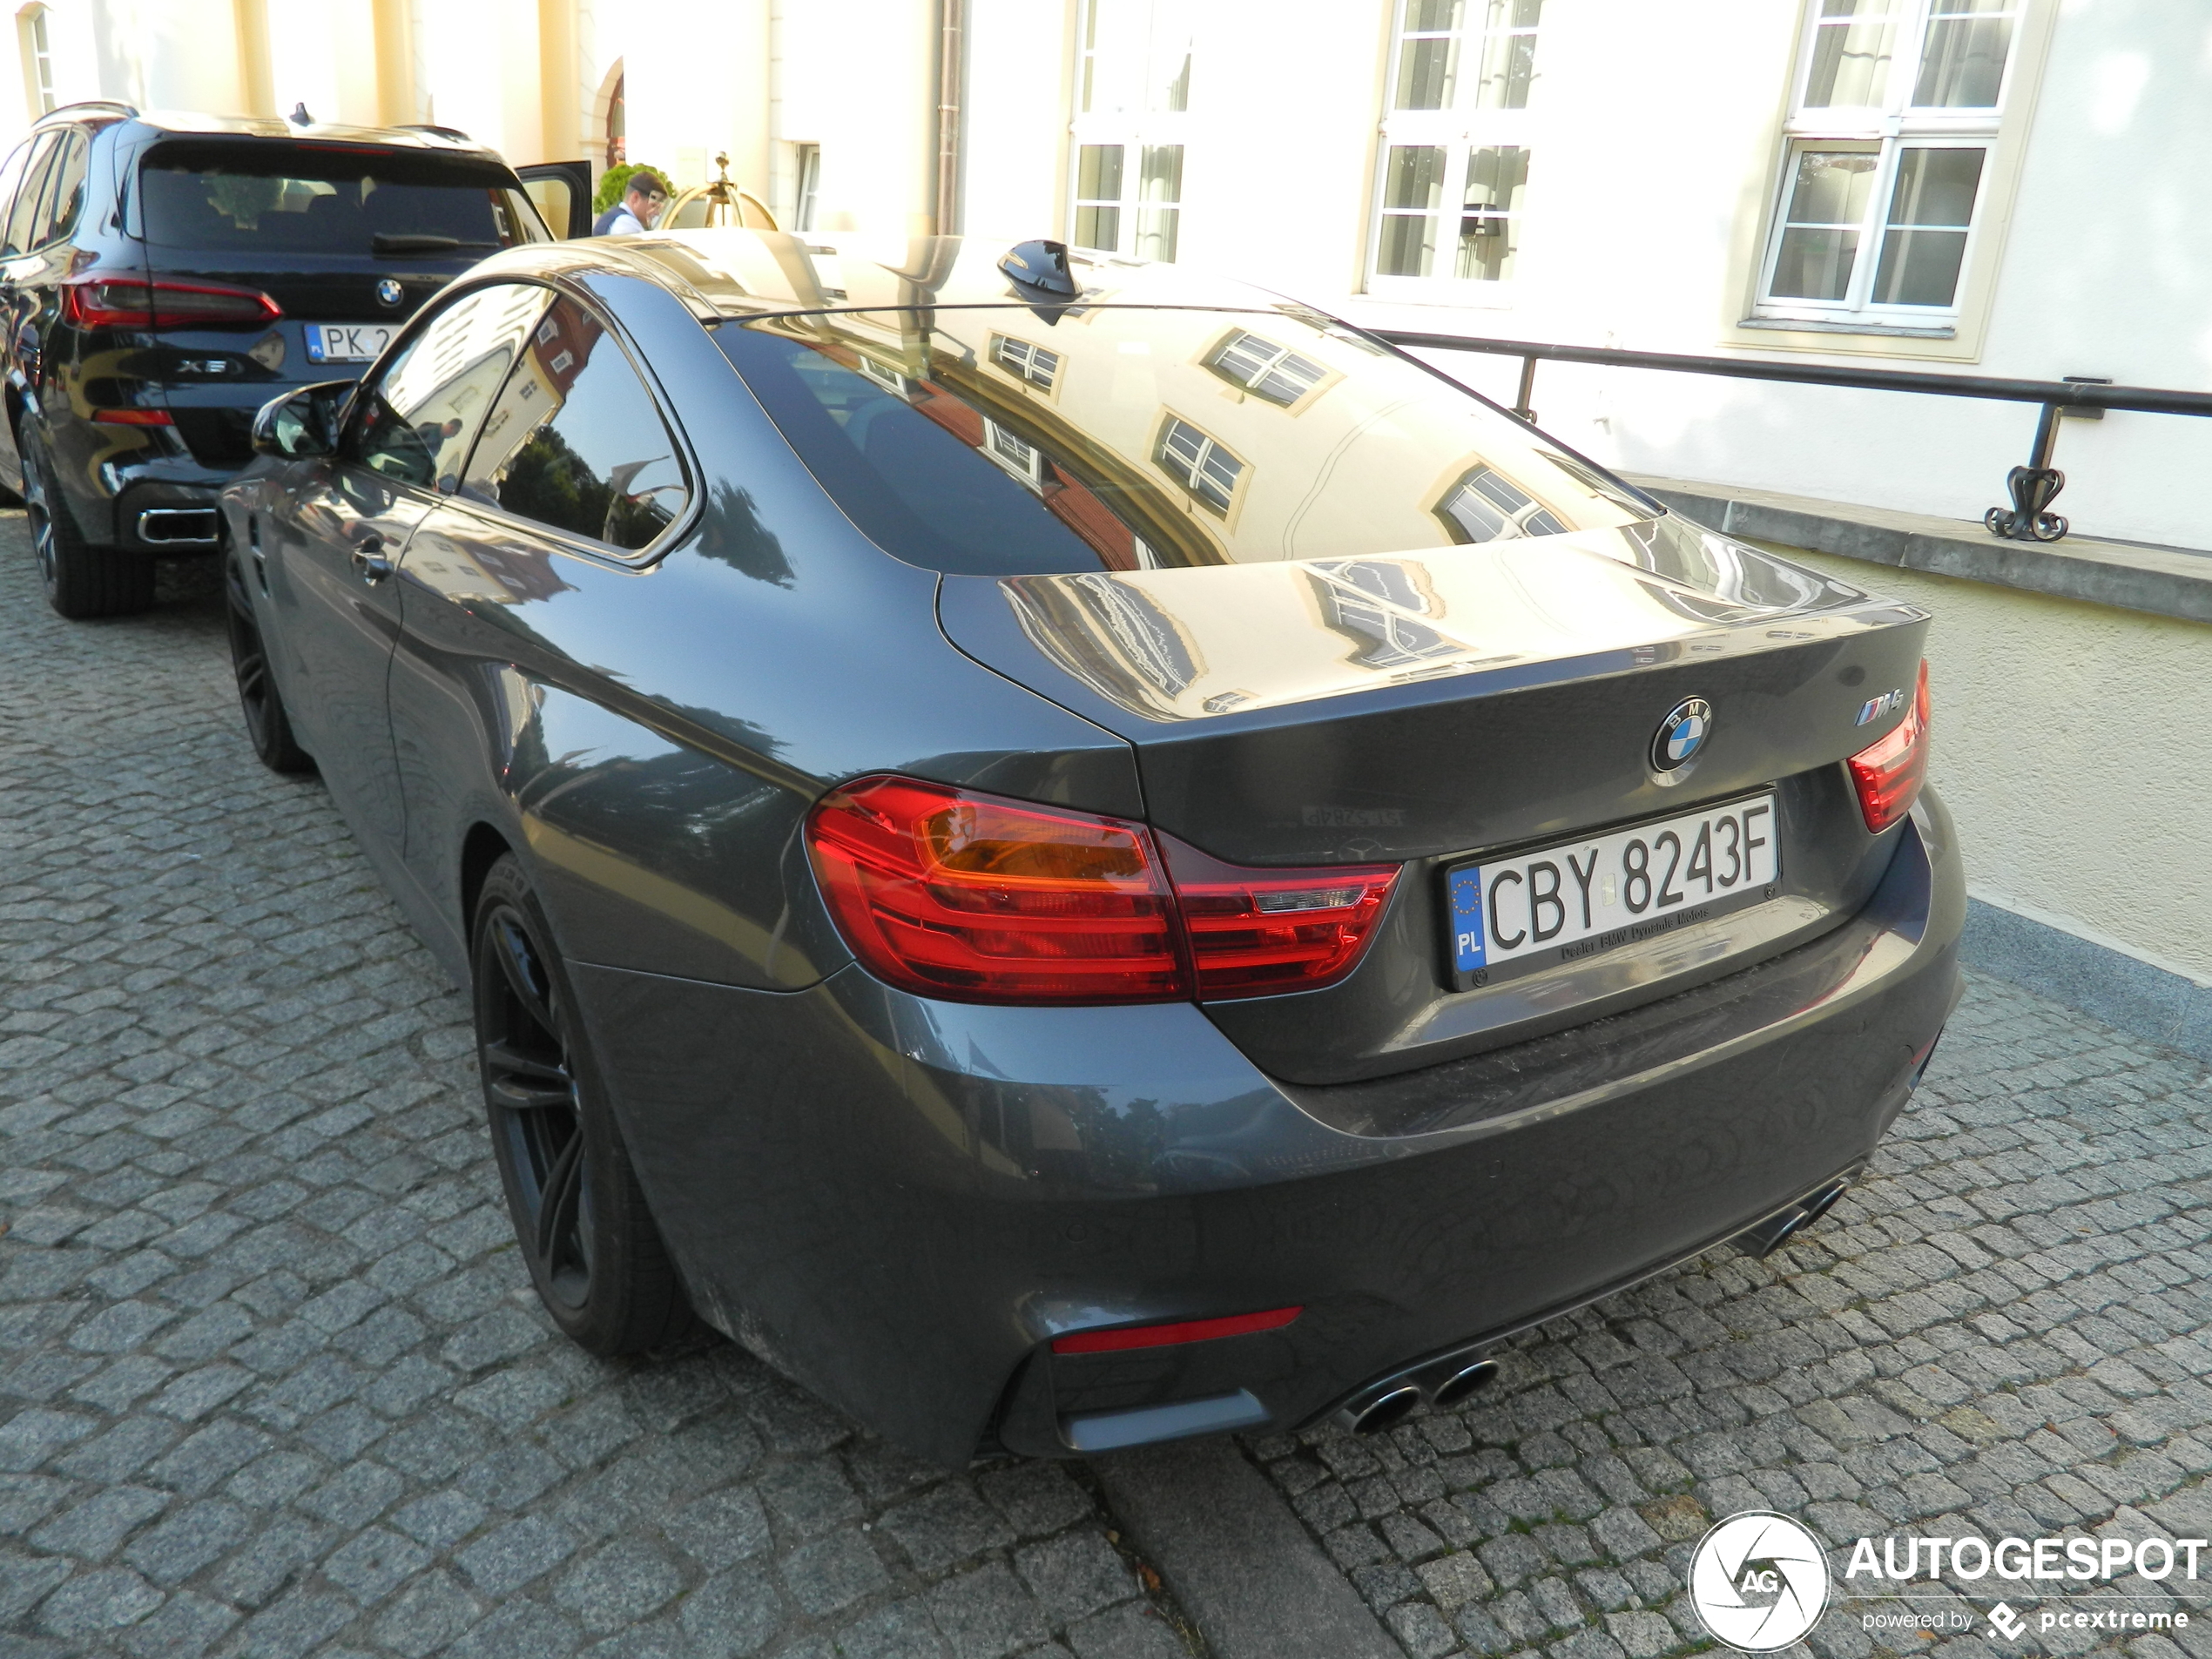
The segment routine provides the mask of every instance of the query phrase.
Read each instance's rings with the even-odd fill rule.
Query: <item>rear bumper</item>
[[[847,968],[806,992],[772,994],[588,967],[577,978],[613,1101],[656,1213],[703,1314],[878,1430],[925,1455],[958,1464],[994,1429],[1010,1450],[1057,1456],[1113,1440],[1118,1421],[1140,1436],[1311,1420],[1377,1377],[1437,1352],[1507,1333],[1716,1244],[1867,1157],[1911,1092],[1914,1055],[1938,1034],[1954,1001],[1965,887],[1946,814],[1931,793],[1906,827],[1880,889],[1851,922],[1777,959],[1641,1011],[1632,1034],[1534,1042],[1521,1086],[1411,1134],[1354,1133],[1329,1103],[1258,1073],[1195,1006],[1022,1010],[923,1001]],[[1203,1344],[1078,1359],[1049,1353],[1054,1333],[1102,1325],[1197,1318],[1298,1304],[1305,1312],[1285,1329]]]

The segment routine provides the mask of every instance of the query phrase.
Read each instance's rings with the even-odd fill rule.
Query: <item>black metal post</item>
[[[1535,424],[1536,415],[1530,405],[1538,358],[1531,354],[1524,357],[1513,413],[1531,424]]]
[[[2012,509],[1991,508],[1983,521],[1992,533],[2002,538],[2054,542],[2068,533],[2068,520],[2047,510],[2051,501],[2064,489],[2065,474],[2051,465],[2055,445],[2060,405],[2048,401],[2041,406],[2030,462],[2010,469],[2006,482]]]

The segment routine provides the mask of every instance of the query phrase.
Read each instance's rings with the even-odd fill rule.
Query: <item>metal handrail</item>
[[[1509,341],[1404,330],[1371,329],[1373,337],[1399,347],[1457,350],[1521,357],[1523,366],[1513,413],[1533,422],[1531,402],[1536,362],[1545,360],[1777,381],[2033,403],[2041,406],[2030,462],[2013,469],[2006,477],[2013,509],[1992,508],[1984,516],[1985,526],[2000,537],[2052,542],[2067,535],[2068,521],[2047,510],[2065,483],[2064,474],[2051,465],[2060,409],[2109,410],[2212,417],[2212,393],[2116,385],[2084,379],[2055,381],[1904,370],[1785,363],[1761,360]]]

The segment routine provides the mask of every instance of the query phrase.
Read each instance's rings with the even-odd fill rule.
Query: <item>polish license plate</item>
[[[394,325],[320,325],[309,323],[303,326],[308,359],[314,362],[354,362],[372,361],[387,347],[395,331]]]
[[[1522,970],[1582,960],[1774,896],[1780,874],[1775,826],[1775,796],[1770,792],[1737,801],[1487,862],[1466,862],[1447,870],[1447,910],[1455,983],[1460,988],[1488,982],[1500,970]]]

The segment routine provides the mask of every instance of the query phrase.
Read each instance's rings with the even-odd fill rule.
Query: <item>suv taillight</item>
[[[1397,865],[1285,870],[1231,867],[1134,822],[1006,799],[903,778],[877,777],[833,792],[810,814],[807,840],[819,880],[840,932],[863,964],[880,979],[929,996],[974,1001],[1074,1004],[1217,999],[1322,987],[1340,978],[1355,964],[1399,872]]]
[[[71,326],[83,329],[103,327],[147,328],[198,326],[260,326],[280,320],[284,314],[276,301],[264,292],[226,286],[94,277],[77,280],[62,286],[63,318]]]
[[[1920,664],[1915,695],[1905,720],[1881,739],[1851,758],[1847,763],[1869,830],[1878,834],[1908,813],[1924,784],[1927,769],[1931,711],[1927,664]]]

